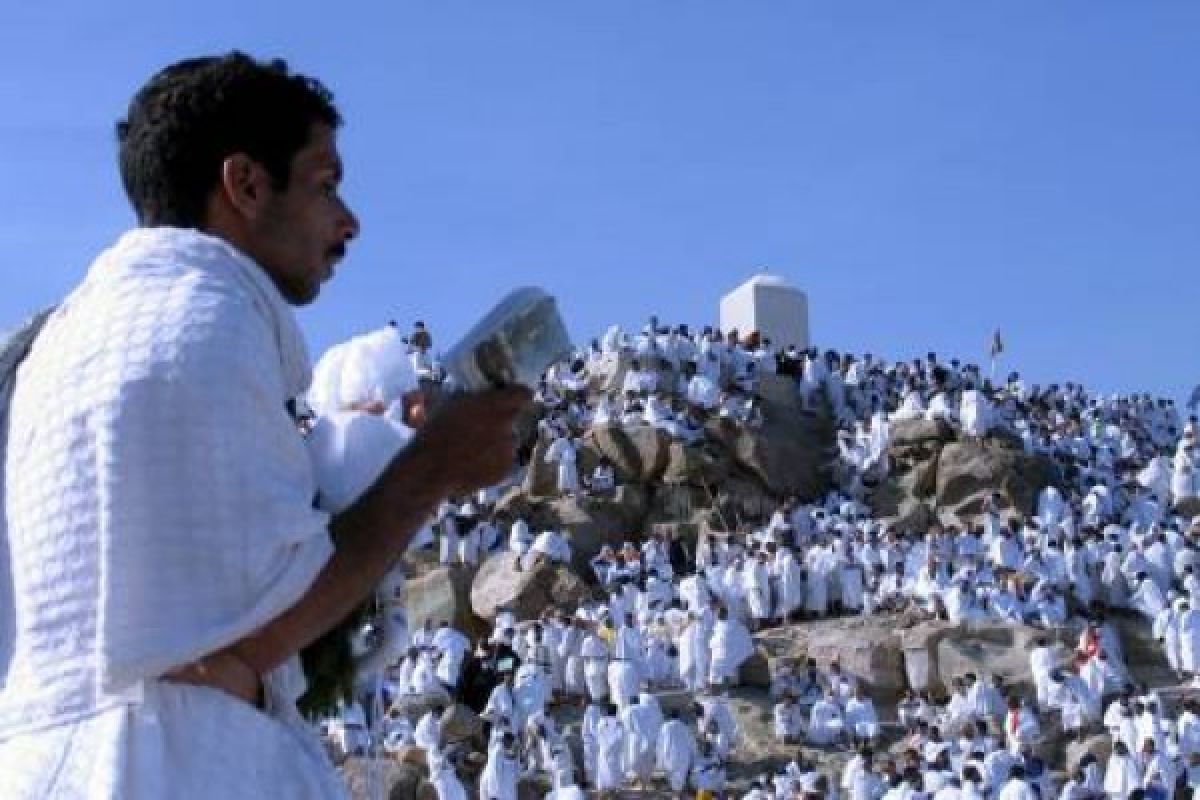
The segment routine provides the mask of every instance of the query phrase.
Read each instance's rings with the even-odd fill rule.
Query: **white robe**
[[[1200,673],[1200,609],[1191,608],[1180,616],[1178,626],[1180,668],[1184,671],[1190,673]]]
[[[1142,778],[1141,771],[1134,758],[1129,755],[1120,756],[1114,753],[1110,757],[1106,768],[1103,785],[1104,790],[1111,800],[1126,800],[1130,792],[1136,789],[1142,788]]]
[[[557,488],[559,492],[575,492],[579,490],[579,480],[576,448],[570,439],[563,437],[553,442],[547,450],[544,459],[545,463],[557,463]]]
[[[688,775],[696,755],[696,746],[695,737],[690,727],[679,719],[667,721],[660,729],[656,751],[657,768],[666,774],[668,784],[675,793],[681,792],[686,785]]]
[[[609,655],[608,646],[601,637],[595,634],[589,634],[585,639],[581,647],[581,658],[583,662],[583,671],[586,687],[590,698],[594,701],[606,699],[609,693],[608,680],[608,671]]]
[[[828,700],[823,699],[816,702],[811,709],[807,735],[810,742],[816,745],[828,745],[838,740],[845,732],[845,723],[841,711],[836,704]]]
[[[517,790],[519,778],[519,765],[516,759],[507,755],[501,749],[495,749],[490,755],[486,765],[480,776],[479,787],[479,800],[517,800]]]
[[[0,797],[38,797],[51,780],[60,796],[281,798],[342,797],[346,790],[293,703],[305,687],[297,660],[266,676],[267,714],[215,690],[161,681],[160,675],[256,631],[298,601],[332,553],[327,516],[312,507],[317,488],[312,463],[285,405],[303,391],[310,375],[307,353],[291,309],[261,268],[221,240],[192,230],[157,227],[134,229],[96,260],[84,281],[51,317],[20,371],[13,399],[3,481],[14,605],[0,610],[16,625],[17,635],[0,643],[0,685]]]
[[[719,683],[736,680],[740,667],[754,653],[754,645],[747,629],[741,622],[731,619],[717,621],[713,627],[710,649],[711,657],[709,676],[712,683]]]
[[[656,747],[662,722],[662,714],[657,702],[652,699],[629,706],[620,716],[625,732],[626,748],[624,762],[625,771],[636,776],[638,780],[645,781],[649,780],[655,768]]]
[[[625,730],[617,717],[603,717],[598,723],[596,732],[597,740],[597,762],[595,788],[601,791],[609,791],[620,787],[624,778],[624,768],[623,751]]]

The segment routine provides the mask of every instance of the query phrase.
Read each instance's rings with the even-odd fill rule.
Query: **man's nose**
[[[343,203],[343,218],[341,221],[341,227],[340,234],[343,241],[347,242],[358,237],[361,232],[361,226],[358,218],[351,210],[347,204]]]

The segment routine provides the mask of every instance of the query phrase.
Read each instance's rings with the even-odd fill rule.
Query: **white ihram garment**
[[[308,356],[291,310],[261,268],[223,241],[194,231],[157,228],[130,231],[96,260],[83,283],[57,309],[19,372],[12,407],[3,483],[12,576],[0,573],[2,595],[11,591],[15,640],[0,643],[0,798],[321,798],[345,796],[345,788],[294,707],[304,681],[296,659],[266,677],[268,714],[215,689],[162,682],[159,676],[250,634],[297,602],[332,553],[327,515],[314,509],[315,484],[310,458],[285,405],[304,390],[309,376]]]

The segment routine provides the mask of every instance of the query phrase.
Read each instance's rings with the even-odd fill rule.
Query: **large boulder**
[[[989,440],[984,442],[964,441],[947,444],[942,447],[936,469],[936,500],[939,507],[950,510],[958,517],[971,517],[981,512],[988,497],[998,493],[1002,505],[1024,513],[1034,513],[1038,493],[1045,487],[1061,482],[1057,466],[1045,456],[1028,454],[1021,450],[1008,446],[1003,440]]]
[[[593,428],[584,436],[579,454],[579,465],[584,474],[591,473],[601,456],[605,456],[612,462],[618,483],[652,483],[661,479],[666,470],[669,460],[671,438],[666,432],[653,426],[643,425],[628,427],[617,425],[602,425]]]
[[[956,438],[954,428],[942,418],[930,419],[901,420],[889,423],[889,447],[901,449],[917,446],[952,442]]]
[[[1174,505],[1173,511],[1185,519],[1191,519],[1200,515],[1200,496],[1194,495],[1178,500]]]
[[[539,558],[525,568],[520,568],[516,554],[509,552],[500,552],[487,559],[481,566],[474,580],[470,595],[472,609],[476,615],[489,622],[493,621],[498,610],[503,607],[511,609],[520,620],[536,619],[548,608],[574,609],[591,599],[593,592],[587,582],[567,566],[548,562]]]
[[[424,777],[421,769],[411,764],[397,762],[391,759],[382,759],[350,758],[341,766],[341,772],[349,790],[350,797],[354,800],[374,800],[378,795],[371,793],[371,787],[378,785],[383,787],[382,796],[390,800],[417,800],[418,789]]]
[[[935,453],[933,457],[909,463],[898,460],[894,461],[892,473],[871,493],[869,500],[873,514],[898,531],[911,531],[922,533],[936,520],[937,516],[929,502],[936,490],[936,476],[937,458]]]
[[[463,742],[470,742],[481,743],[484,736],[484,722],[474,711],[462,704],[455,704],[445,711],[441,720],[441,729],[443,737],[446,743],[451,745]]]
[[[663,483],[673,485],[687,485],[701,487],[711,487],[717,485],[729,475],[732,466],[727,452],[699,443],[689,445],[679,441],[674,441],[669,444],[667,465],[662,478]]]
[[[1085,739],[1069,742],[1066,747],[1065,766],[1068,772],[1074,771],[1086,755],[1091,755],[1096,758],[1101,765],[1107,764],[1112,748],[1112,738],[1108,733],[1095,734]]]
[[[473,579],[473,572],[463,567],[438,567],[407,581],[405,604],[410,629],[415,631],[424,625],[426,621],[431,621],[435,627],[443,620],[448,621],[454,627],[470,635],[476,635],[486,632],[484,624],[472,612],[470,602],[470,592]]]
[[[551,529],[561,531],[570,542],[572,553],[572,566],[582,574],[587,574],[588,563],[604,545],[619,545],[626,541],[640,538],[648,508],[647,489],[639,484],[626,484],[617,487],[613,493],[606,495],[578,495],[559,498],[542,504],[530,512],[527,518],[534,530]]]
[[[432,709],[437,708],[447,709],[453,705],[454,701],[447,691],[441,688],[435,688],[420,694],[411,694],[401,695],[395,698],[389,710],[391,713],[405,717],[414,723]]]
[[[644,522],[644,526],[647,532],[653,532],[659,525],[684,525],[691,524],[699,514],[706,512],[711,508],[714,497],[707,489],[695,486],[682,484],[664,484],[657,487],[651,497],[647,516]]]
[[[1033,684],[1029,655],[1035,640],[1048,634],[1044,631],[1022,625],[998,623],[987,623],[976,625],[957,625],[946,622],[924,622],[904,631],[900,639],[910,682],[924,684],[923,688],[947,690],[951,679],[971,673],[986,679],[998,675],[1007,685],[1031,691]]]
[[[734,461],[755,478],[767,492],[780,498],[792,495],[808,500],[821,496],[827,488],[828,481],[824,466],[829,460],[832,432],[827,419],[801,414],[767,414],[759,428],[750,429],[723,418],[711,419],[706,427],[709,436],[726,447]]]
[[[744,666],[740,678],[749,686],[769,687],[771,675],[784,663],[799,665],[811,657],[824,667],[836,661],[874,693],[897,693],[907,685],[898,625],[904,624],[900,615],[881,614],[827,619],[770,629],[756,635],[757,653]]]
[[[546,463],[545,456],[551,443],[540,439],[533,448],[522,487],[524,494],[531,497],[551,497],[557,495],[557,467],[554,463]]]

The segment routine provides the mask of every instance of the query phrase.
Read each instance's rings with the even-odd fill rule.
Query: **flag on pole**
[[[990,347],[990,356],[994,359],[1004,351],[1004,346],[999,329],[997,328],[993,335]]]

